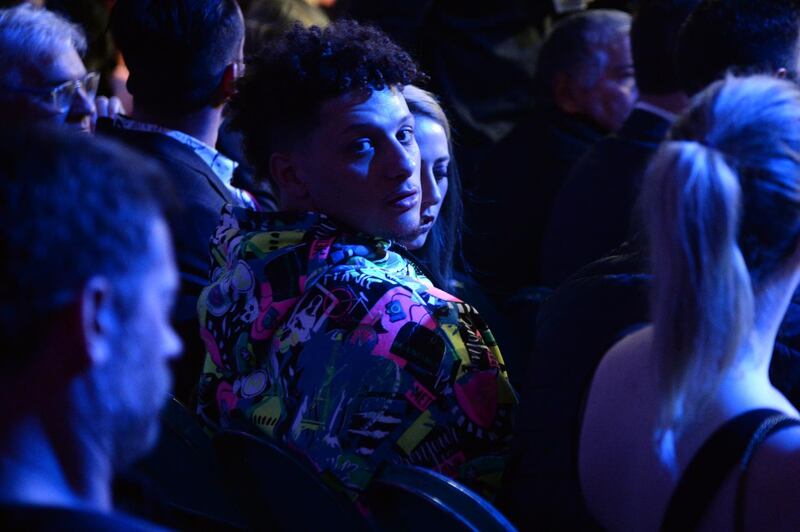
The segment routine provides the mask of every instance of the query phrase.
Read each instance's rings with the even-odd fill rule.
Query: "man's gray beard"
[[[110,459],[116,472],[126,467],[152,450],[158,439],[160,428],[160,415],[156,413],[144,413],[136,408],[137,399],[129,396],[125,392],[131,384],[124,382],[127,377],[122,366],[114,366],[112,361],[110,366],[105,368],[100,382],[96,382],[99,400],[104,400],[105,414],[110,419],[111,439]],[[128,345],[130,340],[123,338],[116,342],[117,349],[114,355],[118,361],[133,356]]]

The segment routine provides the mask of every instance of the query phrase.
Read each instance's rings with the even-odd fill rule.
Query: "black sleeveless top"
[[[743,529],[744,488],[747,475],[747,468],[758,446],[773,433],[787,427],[800,425],[800,419],[791,418],[776,410],[770,409],[755,409],[736,416],[724,424],[712,434],[695,455],[684,472],[671,496],[661,527],[662,532],[671,532],[696,530],[725,480],[734,469],[738,472],[735,505],[735,527],[737,531]]]

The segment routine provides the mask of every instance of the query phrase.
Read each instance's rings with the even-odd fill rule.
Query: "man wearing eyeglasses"
[[[15,8],[0,10],[0,112],[6,124],[16,124],[51,123],[90,133],[95,110],[94,101],[99,79],[98,73],[87,73],[80,55],[86,50],[86,40],[80,28],[52,12],[25,4]]]

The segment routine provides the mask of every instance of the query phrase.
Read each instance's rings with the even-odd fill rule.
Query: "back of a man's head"
[[[276,151],[289,149],[318,125],[319,111],[324,102],[347,93],[363,89],[377,90],[412,83],[421,76],[410,56],[379,30],[350,21],[339,21],[325,28],[296,26],[251,60],[248,64],[248,69],[228,107],[232,127],[243,132],[246,155],[255,166],[260,177],[269,178],[269,158]]]
[[[0,243],[0,275],[5,280],[0,291],[0,341],[3,345],[0,367],[6,378],[36,362],[32,359],[49,341],[51,318],[66,306],[75,302],[89,279],[98,276],[110,280],[122,311],[139,288],[126,280],[140,272],[148,261],[153,223],[161,217],[161,206],[153,187],[156,180],[163,179],[160,168],[116,144],[80,135],[41,130],[28,130],[0,131]]]
[[[634,17],[631,29],[631,43],[635,69],[636,82],[640,92],[644,94],[661,95],[681,91],[682,89],[675,56],[679,32],[684,22],[695,7],[699,4],[701,0],[644,0],[640,4]]]
[[[109,27],[130,72],[127,85],[136,105],[145,105],[149,110],[168,115],[177,116],[200,109],[213,102],[227,66],[237,61],[244,36],[244,23],[236,0],[118,0],[112,11]]]
[[[797,78],[798,62],[798,44],[800,37],[800,3],[796,0],[703,0],[689,17],[680,33],[677,52],[679,72],[684,90],[690,94],[696,93],[728,72],[742,75],[758,73],[773,75],[784,68],[788,78]]]

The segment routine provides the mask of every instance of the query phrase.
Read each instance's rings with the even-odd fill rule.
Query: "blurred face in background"
[[[163,219],[154,220],[147,266],[143,273],[133,274],[123,282],[134,284],[121,292],[134,299],[129,310],[118,316],[116,350],[104,366],[98,369],[98,385],[105,393],[104,407],[111,416],[114,447],[113,454],[115,461],[121,466],[127,464],[151,448],[157,441],[160,411],[168,399],[172,381],[169,362],[180,354],[183,345],[171,325],[170,315],[179,285],[179,280],[168,227]]]
[[[561,107],[565,112],[587,119],[608,133],[618,130],[630,113],[638,97],[638,92],[634,75],[634,69],[629,36],[626,34],[614,40],[602,50],[598,50],[606,59],[602,68],[589,77],[594,83],[569,83],[565,96],[561,98]]]
[[[70,43],[66,42],[39,60],[27,63],[19,67],[19,80],[0,88],[2,95],[3,116],[12,123],[29,124],[39,123],[57,125],[84,132],[91,132],[93,116],[95,112],[94,101],[99,80],[97,76],[88,74],[78,53]]]

